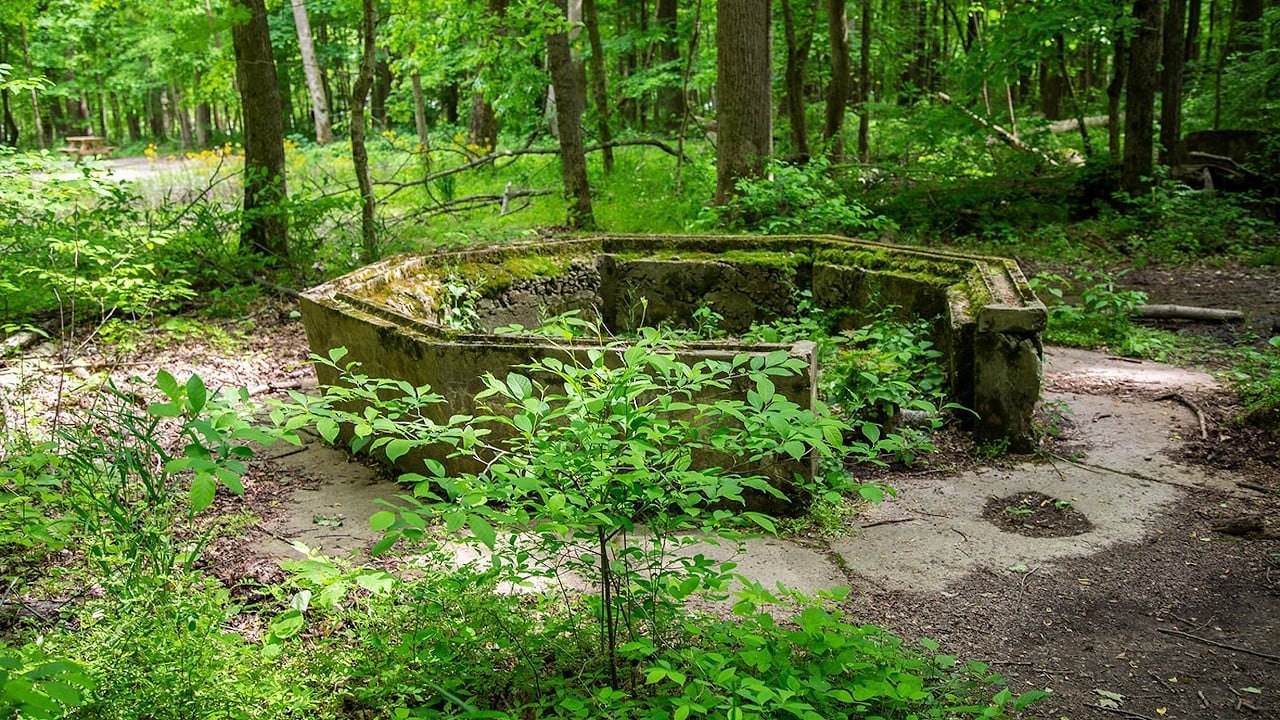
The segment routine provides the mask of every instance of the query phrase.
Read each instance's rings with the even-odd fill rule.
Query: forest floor
[[[1074,350],[1050,349],[1045,379],[1045,423],[1059,429],[1035,459],[988,458],[959,433],[943,431],[939,451],[909,468],[897,468],[877,478],[899,489],[898,497],[855,518],[843,537],[753,541],[742,567],[769,586],[778,579],[805,591],[842,584],[854,587],[844,607],[853,620],[886,626],[907,638],[930,637],[961,659],[987,661],[1019,691],[1049,688],[1055,695],[1031,709],[1028,717],[1079,720],[1098,718],[1280,718],[1280,448],[1275,434],[1239,423],[1233,395],[1205,373]],[[313,441],[302,451],[273,447],[250,466],[245,499],[218,496],[218,509],[251,518],[243,537],[224,539],[209,551],[206,568],[240,592],[283,578],[277,559],[295,555],[294,540],[335,553],[357,552],[373,541],[365,517],[397,490],[381,472]],[[199,373],[209,387],[246,386],[258,397],[312,384],[305,335],[288,302],[263,301],[246,316],[223,324],[227,335],[215,342],[200,332],[142,344],[122,359],[118,349],[87,345],[71,361],[52,344],[28,352],[21,362],[63,367],[85,379],[96,368],[113,368],[116,377]],[[1135,272],[1124,278],[1159,301],[1251,310],[1252,333],[1274,332],[1280,312],[1280,270],[1192,268]],[[1186,323],[1180,331],[1215,335],[1248,332]],[[0,384],[19,364],[12,359],[0,368]]]

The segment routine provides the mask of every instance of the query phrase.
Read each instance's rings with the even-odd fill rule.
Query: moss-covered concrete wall
[[[341,345],[371,373],[431,385],[450,400],[453,412],[469,412],[483,372],[499,373],[533,358],[566,351],[542,338],[488,335],[494,328],[514,323],[535,328],[544,319],[576,308],[616,333],[666,321],[685,322],[699,306],[709,303],[725,318],[725,329],[735,334],[758,322],[794,314],[796,293],[808,290],[819,307],[840,311],[849,323],[861,322],[892,305],[904,319],[922,317],[934,320],[934,340],[945,355],[953,399],[978,413],[972,428],[983,439],[1007,438],[1014,449],[1029,447],[1032,441],[1031,415],[1040,392],[1041,333],[1047,313],[1011,260],[898,247],[829,236],[599,236],[476,248],[463,251],[395,256],[305,292],[302,313],[312,349],[319,354]],[[480,333],[462,332],[447,325],[448,286],[460,283],[471,289]],[[807,403],[814,393],[812,372],[785,392]],[[725,355],[759,350],[721,342],[690,351]]]

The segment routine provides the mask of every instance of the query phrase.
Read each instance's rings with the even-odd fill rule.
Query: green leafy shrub
[[[69,510],[83,532],[89,554],[104,574],[129,577],[166,576],[178,567],[191,568],[211,529],[202,536],[179,538],[177,532],[184,522],[189,533],[194,516],[209,507],[220,484],[239,496],[245,491],[240,479],[253,452],[248,443],[269,444],[277,438],[259,429],[246,413],[247,391],[212,396],[195,374],[182,384],[162,369],[154,382],[164,399],[139,409],[135,394],[109,385],[81,415],[65,418],[54,432],[55,439],[39,446],[46,466],[40,471],[64,484]]]
[[[852,198],[836,182],[829,161],[820,157],[802,166],[772,162],[762,178],[745,178],[738,181],[736,195],[725,205],[704,208],[694,225],[698,230],[723,229],[773,234],[816,232],[851,235],[888,229],[893,224]]]
[[[100,720],[188,720],[195,717],[246,720],[273,720],[334,717],[331,695],[324,684],[336,679],[318,672],[321,662],[305,670],[267,657],[239,634],[227,629],[236,621],[241,609],[217,583],[194,576],[177,575],[134,582],[126,593],[119,590],[118,581],[107,581],[115,591],[106,599],[89,601],[77,612],[78,630],[49,633],[45,641],[50,651],[75,659],[95,685],[83,704],[67,717]]]
[[[1046,297],[1049,319],[1044,338],[1049,343],[1086,347],[1105,347],[1118,354],[1157,357],[1171,347],[1168,338],[1162,333],[1135,325],[1133,318],[1137,307],[1147,301],[1147,295],[1140,291],[1119,289],[1116,281],[1123,273],[1112,275],[1081,268],[1069,279],[1057,274],[1042,273],[1031,279],[1032,288],[1042,297]],[[1071,303],[1072,296],[1078,293],[1078,303]]]
[[[78,665],[65,661],[50,659],[40,647],[32,645],[21,648],[10,648],[0,642],[0,718],[7,720],[14,718],[26,718],[32,720],[54,720],[62,717],[69,711],[84,702],[84,694],[95,686]]]

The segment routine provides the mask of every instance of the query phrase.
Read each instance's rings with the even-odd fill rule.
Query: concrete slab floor
[[[855,519],[850,534],[822,548],[774,538],[750,540],[735,571],[770,588],[778,582],[807,593],[862,582],[906,590],[939,592],[971,571],[1026,572],[1063,559],[1097,554],[1116,544],[1138,541],[1153,529],[1162,509],[1177,500],[1187,488],[1226,480],[1205,475],[1204,470],[1180,464],[1164,453],[1189,433],[1198,431],[1193,411],[1172,399],[1152,400],[1167,393],[1187,393],[1214,387],[1211,375],[1148,362],[1137,363],[1086,351],[1050,349],[1046,357],[1046,400],[1071,419],[1070,440],[1084,449],[1076,457],[1021,461],[1005,467],[986,467],[952,476],[920,474],[892,479],[899,494]],[[347,461],[345,453],[313,444],[307,451],[281,460],[323,480],[317,489],[296,491],[292,505],[269,526],[277,536],[319,547],[333,554],[345,554],[369,545],[376,537],[368,528],[368,517],[381,508],[376,498],[392,498],[402,490],[361,464]],[[1065,500],[1090,520],[1094,529],[1072,537],[1028,537],[1000,530],[981,516],[990,498],[1032,491]],[[696,550],[716,559],[729,559],[731,545],[701,546]],[[260,549],[280,557],[297,557],[283,541]]]

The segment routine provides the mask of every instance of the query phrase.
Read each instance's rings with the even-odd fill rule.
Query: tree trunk
[[[29,91],[32,106],[34,126],[38,147],[43,150],[46,146],[45,136],[37,90],[33,87]],[[29,77],[35,76],[30,58],[28,35],[26,25],[22,24],[20,28],[22,50],[25,68]]]
[[[595,224],[587,175],[581,120],[585,104],[585,87],[584,68],[573,59],[567,32],[548,34],[547,41],[548,64],[552,81],[565,196],[568,209],[566,223],[572,230],[594,230]],[[568,19],[569,5],[568,0],[555,0],[554,5],[564,19]]]
[[[369,168],[366,140],[365,106],[375,81],[376,67],[376,29],[377,17],[376,0],[361,0],[362,14],[361,32],[362,44],[362,55],[353,89],[351,108],[351,142],[353,162],[361,197],[361,219],[362,259],[367,263],[377,259],[378,253],[375,222],[376,200],[373,191]]]
[[[316,142],[320,145],[331,143],[334,139],[330,117],[329,105],[324,90],[319,63],[316,58],[312,33],[309,18],[304,0],[291,0],[294,22],[298,39],[303,68],[311,101],[311,106],[314,123]]]
[[[845,110],[850,98],[851,87],[851,68],[847,21],[846,0],[827,0],[828,22],[828,32],[831,48],[831,78],[827,94],[823,135],[830,157],[837,162],[842,161],[844,152],[843,129]]]
[[[1125,103],[1125,131],[1121,183],[1122,190],[1133,196],[1144,194],[1149,187],[1153,166],[1153,151],[1154,103],[1158,81],[1158,65],[1160,56],[1162,0],[1134,0],[1133,15],[1136,25],[1130,47],[1128,75],[1129,80]]]
[[[213,126],[211,105],[205,101],[198,103],[195,109],[195,119],[196,139],[197,145],[201,148],[208,148],[212,142],[212,134]]]
[[[1060,120],[1062,115],[1061,110],[1061,102],[1063,94],[1062,80],[1054,70],[1051,63],[1046,59],[1039,61],[1040,95],[1040,109],[1046,120]]]
[[[497,148],[499,126],[499,122],[492,106],[487,100],[483,90],[476,90],[472,95],[469,117],[468,143],[473,154],[479,155],[491,152]],[[502,22],[505,17],[508,6],[508,0],[488,0],[487,11],[490,19],[498,28],[497,33],[503,33]]]
[[[457,82],[449,82],[439,89],[439,98],[440,102],[443,106],[445,122],[451,126],[457,125],[459,118],[458,110],[459,96],[459,87]]]
[[[425,153],[429,145],[428,125],[426,111],[425,97],[419,72],[415,71],[411,74],[411,87],[414,104],[415,129],[417,134],[419,148]]]
[[[163,98],[163,94],[160,88],[153,88],[149,91],[146,109],[152,138],[158,142],[163,142],[167,139],[166,122]]]
[[[807,6],[807,14],[804,18],[798,33],[791,0],[782,0],[782,10],[787,51],[786,66],[784,76],[785,108],[789,121],[791,141],[791,155],[804,163],[810,158],[806,111],[805,84],[808,61],[814,33],[814,25],[817,12],[817,0],[813,0]]]
[[[478,91],[473,93],[469,118],[468,145],[472,155],[483,155],[496,149],[499,126],[498,120],[492,106],[487,102],[483,93]]]
[[[872,16],[872,0],[862,0],[861,13],[859,81],[859,100],[860,110],[858,134],[858,155],[861,162],[866,163],[870,161],[869,148],[869,127],[871,88],[871,38]]]
[[[181,102],[182,97],[178,88],[171,83],[169,91],[173,98],[172,105],[174,114],[178,124],[181,146],[185,149],[190,149],[194,144],[193,130],[191,120]]]
[[[288,261],[288,216],[283,204],[287,196],[282,108],[264,0],[235,0],[247,12],[248,18],[231,26],[242,112],[245,154],[243,214],[241,228],[242,246],[273,258],[282,263]]]
[[[1187,5],[1186,0],[1168,0],[1163,29],[1161,72],[1161,100],[1159,142],[1159,164],[1171,167],[1182,162],[1178,150],[1181,138],[1183,76],[1185,63],[1184,52],[1184,33]]]
[[[387,103],[394,80],[389,60],[384,57],[377,60],[375,66],[375,76],[370,104],[370,113],[375,126],[384,130],[389,127],[389,120],[387,108]]]
[[[0,113],[3,119],[0,125],[0,143],[16,147],[20,134],[20,130],[11,112],[10,103],[11,92],[7,87],[0,91]]]
[[[1108,123],[1109,151],[1112,165],[1119,165],[1121,161],[1121,101],[1125,84],[1125,78],[1128,67],[1127,58],[1127,47],[1123,33],[1117,32],[1113,39],[1112,78],[1106,90],[1108,101]]]
[[[1194,63],[1200,59],[1200,26],[1202,7],[1202,0],[1189,0],[1187,14],[1188,18],[1183,51],[1184,61]]]
[[[656,27],[659,33],[658,46],[658,59],[664,66],[679,61],[678,10],[678,0],[656,0]],[[673,85],[663,85],[658,91],[658,110],[660,126],[669,129],[673,128],[681,122],[684,114],[685,99],[681,88]]]
[[[717,127],[718,135],[716,204],[725,204],[735,193],[738,179],[762,176],[772,151],[771,72],[771,17],[769,0],[717,0]]]
[[[612,138],[609,123],[609,111],[606,74],[604,54],[599,28],[599,23],[595,0],[583,0],[583,21],[586,29],[591,50],[591,88],[596,110],[599,141],[602,146],[602,163],[605,174],[611,173],[613,168]]]

